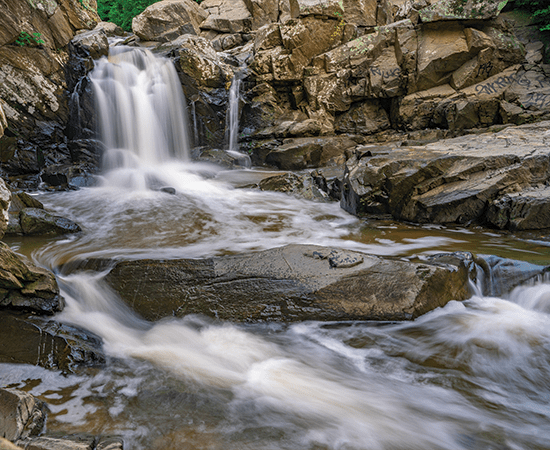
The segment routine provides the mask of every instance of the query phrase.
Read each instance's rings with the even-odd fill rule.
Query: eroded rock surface
[[[407,262],[338,249],[301,245],[290,245],[283,247],[249,254],[194,260],[159,261],[149,260],[118,262],[106,277],[107,282],[131,308],[147,319],[152,320],[173,316],[180,317],[194,312],[224,320],[243,321],[351,320],[401,320],[412,319],[452,300],[462,300],[469,296],[466,266],[437,265]]]
[[[550,200],[546,186],[550,179],[550,156],[548,152],[550,141],[550,122],[542,122],[537,124],[506,128],[500,132],[466,136],[442,141],[422,146],[387,147],[374,146],[348,160],[341,203],[343,208],[356,215],[373,214],[390,214],[397,219],[425,223],[452,223],[467,224],[473,222],[492,225],[501,228],[530,229],[549,228],[548,207]]]

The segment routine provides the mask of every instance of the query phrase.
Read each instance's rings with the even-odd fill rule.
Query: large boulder
[[[407,262],[338,249],[304,245],[291,245],[260,252],[195,260],[179,260],[163,261],[147,260],[118,262],[106,277],[106,281],[122,298],[134,310],[148,320],[198,313],[224,320],[241,321],[354,320],[403,320],[412,319],[452,300],[463,300],[469,296],[467,271],[464,265],[457,266]]]
[[[5,244],[0,241],[0,309],[24,310],[42,314],[51,315],[62,310],[64,306],[64,299],[59,293],[59,289],[54,274],[46,269],[37,266],[15,253]]]
[[[344,157],[346,150],[355,147],[358,143],[346,136],[337,136],[333,137],[316,137],[285,139],[282,144],[268,153],[265,158],[265,162],[278,168],[284,170],[298,170],[323,166],[330,162],[334,162]]]
[[[40,208],[31,208],[22,209],[19,216],[20,224],[23,234],[30,235],[60,235],[70,233],[76,233],[81,231],[80,226],[71,220],[64,217],[54,215]]]
[[[152,4],[132,20],[132,30],[141,40],[148,41],[169,41],[174,39],[183,34],[199,34],[201,24],[209,15],[204,9],[200,8],[196,2],[192,0],[164,0]]]
[[[227,83],[230,83],[234,75],[232,68],[224,60],[220,54],[215,50],[207,39],[202,37],[187,34],[180,37],[169,44],[176,48],[177,60],[176,58],[178,71],[188,76],[193,81],[196,86],[204,88],[225,88]]]
[[[537,188],[550,182],[550,157],[547,151],[548,129],[550,122],[542,122],[538,124],[507,128],[499,132],[465,136],[416,147],[380,147],[373,145],[369,150],[348,160],[341,204],[344,209],[356,215],[371,214],[390,214],[397,219],[425,223],[449,223],[468,224],[472,222],[495,225],[501,228],[533,228],[550,227],[550,223],[544,220],[547,215],[549,200],[546,190],[536,190],[530,197],[527,190],[525,198],[522,193],[527,187]]]
[[[252,31],[252,16],[244,0],[204,0],[201,4],[202,8],[208,13],[208,17],[201,25],[202,30],[211,30],[223,33],[246,33]]]
[[[270,23],[277,22],[279,18],[279,0],[243,0],[252,17],[252,22],[251,26],[252,30],[256,30]]]

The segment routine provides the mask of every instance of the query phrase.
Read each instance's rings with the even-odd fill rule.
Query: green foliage
[[[41,39],[41,33],[35,32],[37,33],[32,33],[32,35],[25,31],[21,31],[19,36],[16,40],[15,43],[21,47],[26,46],[35,46],[40,45],[45,43],[45,41]]]
[[[541,31],[550,31],[550,5],[548,4],[548,0],[513,0],[510,5],[511,9],[520,10],[524,10],[530,12],[532,16],[534,23],[539,25]]]
[[[127,31],[131,31],[132,19],[143,12],[147,7],[155,3],[160,0],[98,0],[98,13],[102,20],[115,23],[123,29]],[[203,0],[194,0],[199,4]]]

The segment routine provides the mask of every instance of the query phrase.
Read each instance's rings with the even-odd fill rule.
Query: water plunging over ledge
[[[240,93],[242,81],[242,74],[239,73],[234,76],[230,86],[228,108],[226,116],[227,117],[226,132],[226,139],[228,143],[228,147],[227,152],[241,161],[241,165],[251,168],[251,161],[249,156],[239,150],[238,140],[240,107],[241,95]]]
[[[106,150],[103,156],[103,168],[111,180],[131,182],[126,176],[128,170],[133,171],[133,182],[137,183],[139,178],[135,176],[138,169],[147,169],[167,163],[171,160],[188,161],[189,157],[188,121],[185,99],[177,73],[171,61],[154,55],[149,50],[123,47],[112,47],[108,58],[103,58],[98,61],[90,76],[94,90],[99,126],[99,135],[105,146]],[[147,185],[146,175],[142,184]]]
[[[58,277],[68,306],[56,320],[77,324],[101,336],[111,359],[105,369],[66,376],[32,366],[0,365],[0,384],[27,389],[50,403],[49,431],[123,435],[126,449],[221,449],[441,450],[550,449],[550,285],[543,283],[521,287],[503,298],[483,296],[479,291],[466,303],[453,302],[410,323],[395,324],[363,322],[238,325],[193,316],[150,323],[134,315],[103,282],[104,274],[75,273]],[[99,85],[102,131],[109,152],[102,186],[41,196],[48,209],[79,222],[85,231],[80,235],[45,242],[33,255],[38,262],[53,268],[74,258],[153,258],[200,257],[275,247],[292,242],[340,246],[403,258],[445,251],[512,246],[514,242],[463,228],[427,227],[398,237],[397,225],[380,223],[369,229],[334,204],[314,203],[281,194],[234,188],[216,177],[218,169],[186,161],[185,109],[169,104],[176,98],[159,72],[172,73],[171,63],[140,50],[122,51],[99,63],[91,78]],[[547,258],[544,247],[526,246],[514,255]],[[175,187],[176,195],[169,195],[149,188],[164,184]],[[171,98],[158,102],[152,93],[158,91]],[[173,107],[178,120],[161,115]]]

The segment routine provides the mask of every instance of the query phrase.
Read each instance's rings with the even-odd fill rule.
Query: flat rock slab
[[[406,320],[415,318],[452,300],[462,300],[469,297],[468,272],[464,264],[452,265],[409,262],[338,249],[306,245],[290,245],[261,252],[203,259],[126,261],[117,263],[106,277],[106,281],[134,311],[150,321],[172,316],[180,317],[189,314],[201,314],[224,320],[252,322],[268,321],[333,320]]]

